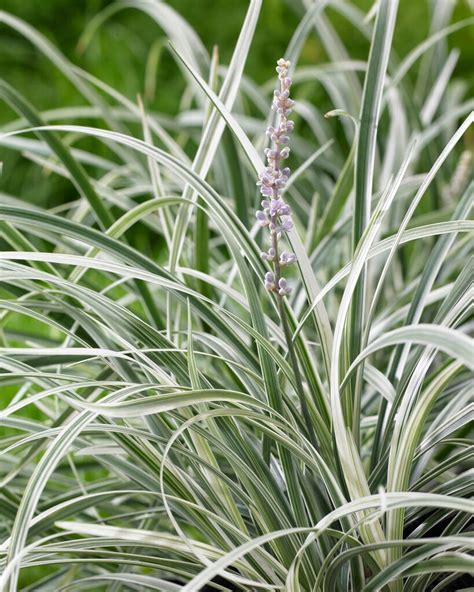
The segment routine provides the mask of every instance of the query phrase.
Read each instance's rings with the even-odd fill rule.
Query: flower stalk
[[[289,135],[294,129],[294,121],[287,119],[295,103],[290,97],[291,79],[289,73],[290,62],[282,58],[278,60],[276,69],[279,81],[279,89],[275,90],[272,108],[277,114],[276,127],[270,126],[266,131],[273,145],[265,150],[267,165],[260,174],[257,184],[264,199],[261,203],[262,209],[256,212],[256,219],[262,227],[268,228],[270,235],[271,245],[267,252],[261,254],[262,258],[270,263],[273,269],[265,274],[265,288],[276,296],[278,310],[287,345],[289,357],[293,370],[302,412],[310,441],[316,446],[316,439],[305,395],[284,302],[284,297],[291,292],[291,287],[282,273],[285,268],[297,261],[295,254],[280,250],[280,241],[283,235],[292,229],[293,225],[291,209],[283,200],[282,195],[291,172],[289,168],[281,166],[282,161],[289,157],[290,149],[287,145],[289,141]]]

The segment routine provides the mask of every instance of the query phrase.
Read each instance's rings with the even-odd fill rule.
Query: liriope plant
[[[472,18],[451,23],[451,4],[434,3],[429,37],[404,56],[392,50],[398,1],[380,0],[367,16],[354,3],[298,1],[292,4],[301,19],[277,65],[278,80],[259,85],[243,74],[263,3],[251,0],[229,64],[221,64],[217,50],[210,55],[192,27],[164,1],[127,0],[110,5],[87,26],[79,45],[84,52],[107,21],[123,10],[140,10],[163,30],[186,85],[177,117],[156,113],[73,64],[36,29],[12,14],[0,11],[0,22],[20,35],[71,82],[81,97],[76,106],[40,112],[20,89],[0,80],[0,98],[11,108],[12,120],[1,129],[0,144],[38,168],[71,183],[75,197],[66,203],[51,194],[51,208],[36,207],[19,195],[0,193],[0,379],[3,391],[0,418],[0,589],[5,591],[128,590],[267,590],[360,592],[468,589],[472,569],[471,437],[473,344],[471,339],[472,263],[472,100],[452,78],[459,52],[446,47],[447,36],[474,23]],[[330,18],[334,11],[370,42],[367,61],[352,60]],[[304,44],[317,34],[329,59],[323,63],[298,65]],[[144,93],[157,85],[149,66]],[[281,164],[289,157],[293,172]]]

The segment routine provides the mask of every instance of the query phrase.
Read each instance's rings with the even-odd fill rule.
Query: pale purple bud
[[[293,223],[290,219],[286,219],[288,220],[283,221],[281,225],[281,230],[286,232],[292,229],[293,227]]]
[[[289,157],[290,149],[289,147],[285,147],[281,150],[280,155],[280,157],[283,159],[285,159]]]
[[[274,200],[272,200],[270,206],[270,213],[272,216],[280,214],[279,213],[280,209],[283,204],[282,200],[278,199]]]
[[[270,283],[274,283],[275,279],[274,278],[274,274],[271,272],[266,272],[265,277],[265,281],[269,282]]]
[[[270,223],[267,216],[264,212],[259,210],[260,211],[257,211],[255,215],[257,220],[262,227],[268,226]]]
[[[277,158],[278,154],[276,150],[273,150],[269,148],[266,148],[264,151],[265,155],[266,155],[268,160],[274,160]]]
[[[286,266],[295,263],[297,259],[295,254],[286,252],[287,251],[283,251],[280,256],[279,262],[281,267]]]
[[[274,177],[265,172],[264,172],[260,174],[259,180],[256,185],[266,185],[271,186],[274,182]]]
[[[261,258],[267,261],[272,262],[276,259],[275,258],[276,253],[274,248],[269,248],[268,252],[262,252],[261,254]]]
[[[270,291],[275,291],[276,289],[275,278],[273,273],[268,271],[265,275],[265,288]]]
[[[289,287],[285,278],[280,278],[278,284],[278,288],[279,288],[278,292],[280,296],[288,295],[291,291],[290,285]]]

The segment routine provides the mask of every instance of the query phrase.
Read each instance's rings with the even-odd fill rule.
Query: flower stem
[[[278,310],[282,327],[284,332],[286,342],[290,361],[293,371],[295,379],[297,393],[300,401],[301,409],[308,434],[308,437],[313,446],[317,447],[317,443],[312,421],[307,403],[297,358],[292,338],[292,334],[290,328],[284,302],[284,297],[277,292],[276,295]],[[277,235],[272,235],[272,245],[275,250],[275,254],[274,272],[277,285],[281,275],[281,271],[279,262],[278,245]]]

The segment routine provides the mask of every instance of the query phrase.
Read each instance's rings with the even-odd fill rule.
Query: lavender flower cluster
[[[290,207],[282,200],[282,193],[287,183],[290,173],[289,167],[281,168],[281,161],[287,159],[291,149],[286,145],[289,141],[289,134],[294,128],[294,124],[288,117],[295,102],[289,98],[291,82],[288,73],[290,62],[282,58],[278,60],[276,70],[278,74],[280,88],[274,91],[274,96],[272,108],[277,114],[277,120],[276,127],[270,126],[266,132],[272,143],[272,147],[265,150],[267,161],[267,166],[260,174],[257,184],[264,199],[261,203],[262,209],[256,212],[256,219],[262,227],[268,227],[271,239],[271,246],[268,251],[261,255],[264,260],[273,263],[273,271],[265,274],[265,288],[282,296],[290,293],[291,289],[285,278],[281,276],[281,269],[295,262],[297,257],[293,254],[283,251],[279,254],[279,241],[283,233],[289,231],[293,226]]]

